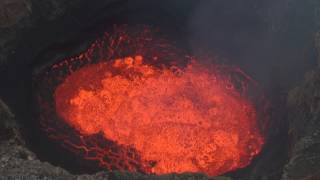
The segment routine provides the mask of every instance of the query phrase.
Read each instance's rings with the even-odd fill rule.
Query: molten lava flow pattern
[[[56,111],[61,118],[84,136],[89,136],[102,132],[104,138],[115,142],[125,148],[134,148],[142,159],[141,163],[153,162],[147,173],[164,174],[164,173],[201,172],[210,175],[217,175],[235,169],[247,166],[253,157],[260,151],[263,144],[263,139],[257,127],[257,117],[255,108],[250,101],[241,96],[228,78],[223,78],[212,68],[208,68],[194,61],[189,62],[185,67],[172,66],[158,66],[145,63],[149,61],[141,55],[134,56],[102,62],[85,66],[69,75],[55,90],[54,95]]]
[[[75,56],[69,57],[54,64],[38,74],[33,81],[37,98],[39,117],[41,127],[49,138],[74,154],[77,160],[93,164],[94,168],[156,174],[192,172],[217,175],[249,165],[253,157],[259,153],[264,143],[264,139],[261,127],[265,115],[261,112],[257,98],[252,96],[255,89],[250,88],[253,81],[237,68],[217,64],[211,59],[196,58],[176,47],[170,42],[162,38],[158,31],[146,26],[129,27],[128,25],[115,26],[100,39],[93,42],[87,50]]]

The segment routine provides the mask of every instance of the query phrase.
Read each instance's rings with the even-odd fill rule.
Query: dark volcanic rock
[[[318,69],[313,71],[306,74],[305,83],[301,86],[296,88],[289,93],[288,101],[289,109],[289,115],[290,127],[289,132],[293,140],[292,144],[291,157],[289,163],[285,167],[283,177],[283,179],[320,179],[320,69]]]
[[[12,139],[8,141],[1,142],[0,147],[0,179],[72,179],[76,179],[66,171],[60,168],[52,166],[48,163],[37,160],[34,154],[29,151],[25,146],[19,143],[16,140]]]
[[[15,121],[14,116],[6,104],[0,99],[0,142],[3,141],[13,138],[18,131],[17,129],[17,125]]]
[[[305,82],[300,86],[290,91],[288,98],[289,116],[290,125],[288,133],[292,136],[292,147],[290,160],[284,170],[283,179],[320,179],[320,68],[309,72],[305,76]],[[320,33],[316,33],[315,46],[317,51],[318,67],[320,67]]]

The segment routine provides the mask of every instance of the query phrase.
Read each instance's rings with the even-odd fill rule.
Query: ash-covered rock
[[[66,171],[60,168],[52,166],[48,163],[37,160],[34,154],[29,151],[24,145],[22,145],[12,138],[10,141],[1,142],[0,147],[0,179],[59,179],[69,179],[73,177]]]

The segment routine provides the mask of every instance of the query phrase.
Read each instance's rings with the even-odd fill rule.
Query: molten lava
[[[103,132],[104,137],[125,146],[131,146],[137,150],[144,161],[152,161],[156,162],[150,171],[157,174],[191,172],[203,172],[213,176],[233,169],[246,166],[250,162],[251,158],[259,152],[262,144],[262,139],[255,126],[256,114],[254,107],[245,99],[241,97],[237,91],[231,87],[227,89],[227,84],[207,69],[194,62],[183,69],[177,67],[159,68],[143,63],[143,56],[136,56],[87,66],[75,72],[64,81],[55,91],[56,109],[58,113],[65,121],[84,135],[91,135]]]
[[[261,151],[264,141],[259,125],[258,111],[254,103],[246,94],[246,82],[237,76],[235,81],[231,72],[218,65],[204,65],[159,38],[155,38],[150,29],[144,27],[143,30],[133,31],[124,26],[115,28],[114,32],[106,35],[102,41],[95,41],[91,47],[85,52],[54,65],[44,75],[40,75],[40,87],[41,91],[39,99],[41,110],[41,123],[50,138],[63,142],[64,146],[86,159],[99,162],[100,166],[110,170],[124,170],[158,174],[191,172],[204,173],[208,175],[216,175],[247,166],[255,155]],[[102,137],[103,142],[100,141],[98,137]]]

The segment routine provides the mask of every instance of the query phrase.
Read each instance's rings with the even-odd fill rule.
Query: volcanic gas
[[[136,51],[130,55],[126,55],[112,59],[104,53],[96,63],[89,63],[71,72],[57,85],[52,93],[55,111],[60,119],[74,130],[79,137],[92,137],[100,133],[103,138],[116,144],[122,151],[129,152],[132,148],[142,172],[158,174],[192,172],[216,175],[247,166],[255,155],[259,153],[264,143],[264,139],[259,129],[257,111],[253,101],[244,95],[245,85],[240,82],[234,82],[227,71],[222,71],[220,65],[203,65],[195,58],[190,58],[189,62],[180,63],[174,60],[166,64],[158,55],[151,56],[143,51]],[[86,143],[74,142],[70,138],[68,141],[70,146],[78,146],[87,151],[95,151],[97,155],[90,155],[83,153],[84,158],[98,160],[101,166],[111,170],[115,169],[137,171],[135,167],[129,163],[116,162],[108,160],[111,149],[106,146],[87,146]],[[143,45],[143,49],[153,49],[153,51],[161,52],[163,57],[176,52],[175,58],[190,56],[178,54],[175,50],[165,51],[154,49],[152,43],[147,46]],[[131,158],[123,152],[118,159],[129,162]],[[127,40],[137,39],[137,37],[126,35]],[[126,41],[129,49],[133,41]],[[114,169],[112,163],[121,163]],[[117,40],[122,41],[124,36],[119,36]],[[92,46],[101,50],[102,46]],[[115,47],[112,51],[118,51]]]

